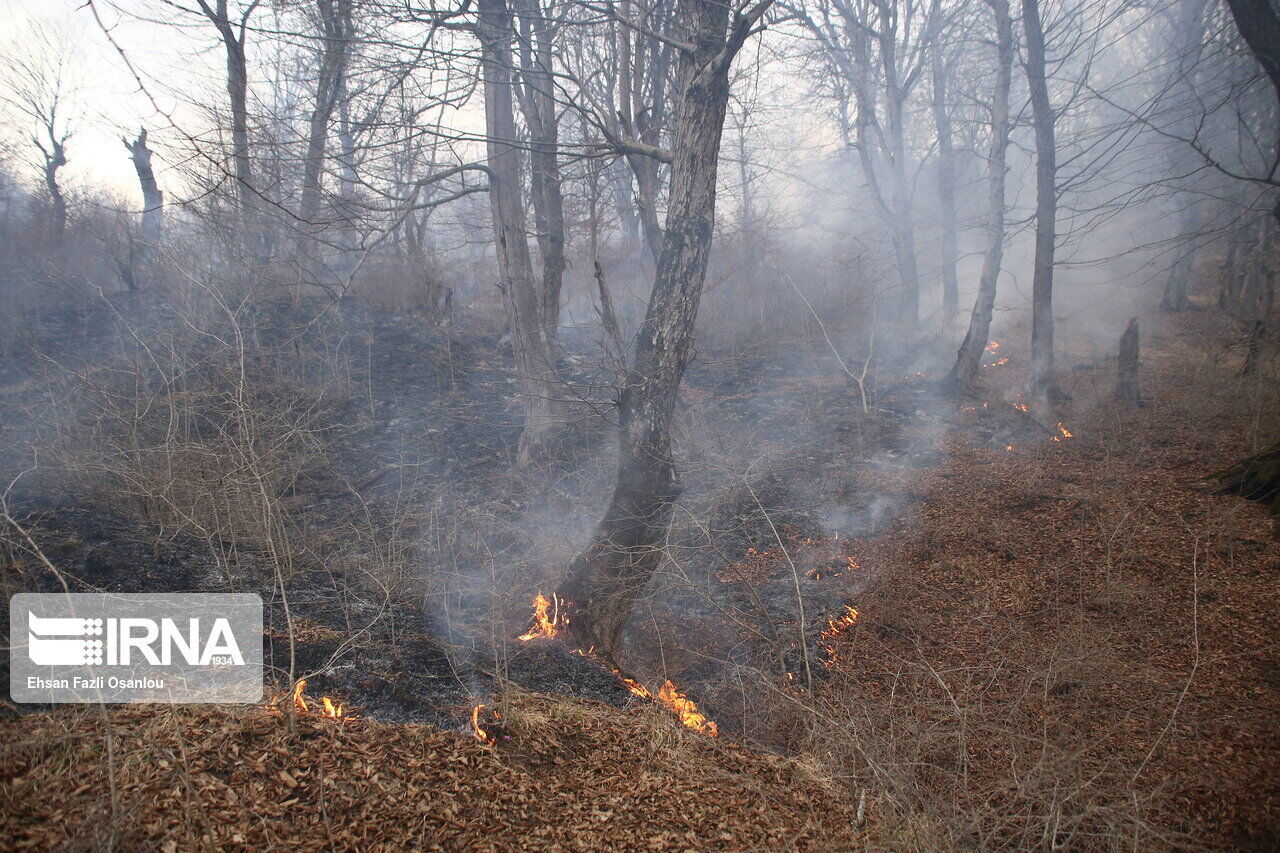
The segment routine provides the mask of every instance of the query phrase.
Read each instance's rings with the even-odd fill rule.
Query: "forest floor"
[[[1006,427],[1025,352],[986,372],[991,397],[920,412],[902,440],[911,464],[857,464],[841,474],[869,495],[900,497],[884,520],[841,541],[835,553],[865,570],[845,591],[858,613],[831,625],[812,692],[783,684],[749,709],[757,724],[731,726],[717,740],[683,729],[667,711],[642,702],[620,708],[585,700],[503,691],[502,735],[488,745],[461,729],[303,716],[296,725],[262,708],[117,708],[28,713],[0,724],[0,838],[6,847],[425,849],[933,849],[962,847],[1107,849],[1274,848],[1280,840],[1280,550],[1263,507],[1195,489],[1198,479],[1277,438],[1275,379],[1239,380],[1239,360],[1203,312],[1193,312],[1144,339],[1144,409],[1126,410],[1109,401],[1113,378],[1106,353],[1064,351],[1060,364],[1072,400],[1032,432]],[[416,685],[413,659],[386,665]],[[836,454],[813,464],[840,465]]]

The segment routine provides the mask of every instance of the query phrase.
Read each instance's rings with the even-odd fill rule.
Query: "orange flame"
[[[559,627],[567,624],[567,619],[559,613],[559,599],[553,592],[552,600],[548,600],[543,594],[538,593],[534,600],[534,622],[531,628],[517,639],[521,641],[528,641],[540,638],[551,638],[557,636],[559,632]]]
[[[480,722],[480,714],[486,705],[478,704],[472,708],[471,716],[472,734],[478,740],[484,743],[489,744],[493,743],[495,739],[483,728]],[[494,717],[499,716],[495,710]]]
[[[305,695],[307,679],[299,679],[294,686],[290,700],[293,709],[296,713],[313,715],[342,721],[351,718],[344,705],[337,703],[327,696],[322,697],[320,706],[316,707],[309,703]],[[273,699],[266,705],[266,709],[273,714],[281,714],[280,699]]]
[[[989,352],[993,353],[1001,347],[1000,343],[994,340],[989,342],[985,349],[988,353]]]
[[[1059,442],[1065,439],[1074,438],[1074,434],[1067,429],[1061,421],[1057,425],[1057,430],[1059,431],[1059,435],[1053,437],[1051,441]]]
[[[659,691],[658,698],[673,711],[685,726],[694,730],[708,734],[713,737],[718,736],[718,726],[699,712],[696,704],[677,689],[671,681],[667,680]]]
[[[859,617],[859,611],[851,605],[845,605],[845,615],[829,620],[827,628],[821,632],[821,647],[828,657],[828,662],[834,661],[836,657],[833,642],[838,636],[855,623]]]

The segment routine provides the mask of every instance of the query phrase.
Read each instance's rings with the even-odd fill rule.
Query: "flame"
[[[473,707],[471,714],[472,735],[478,740],[487,744],[493,744],[494,738],[480,725],[480,714],[486,705],[478,704]],[[495,710],[494,717],[498,716]]]
[[[1059,442],[1065,439],[1069,439],[1074,438],[1074,434],[1067,429],[1062,422],[1059,422],[1056,427],[1059,432],[1059,435],[1053,437],[1051,441]]]
[[[999,342],[993,340],[989,342],[987,346],[985,347],[985,351],[989,352],[994,354],[1001,346]]]
[[[997,360],[984,366],[988,367],[992,367],[1006,365],[1009,361],[1009,357],[1001,357]]]
[[[675,684],[668,679],[659,690],[656,699],[674,712],[682,724],[691,729],[716,737],[718,736],[718,728],[715,722],[710,720],[698,710],[697,705],[678,689]],[[641,683],[622,674],[620,670],[610,667],[613,673],[633,695],[649,701],[656,701],[653,693]],[[590,651],[576,650],[579,655],[590,657]]]
[[[696,704],[677,689],[671,681],[667,680],[659,691],[658,699],[675,712],[682,724],[691,729],[708,734],[713,737],[718,736],[718,726],[699,712]]]
[[[623,676],[619,671],[614,670],[615,673],[627,688],[635,695],[648,700],[653,700],[653,695],[646,687],[633,679]]]
[[[528,641],[540,638],[551,638],[558,635],[560,627],[567,624],[567,618],[559,613],[559,601],[554,592],[550,601],[543,594],[538,593],[534,600],[534,623],[529,630],[518,638],[521,641]]]
[[[858,620],[859,612],[856,608],[850,605],[845,605],[845,612],[842,616],[829,620],[827,628],[821,632],[821,646],[828,658],[828,663],[834,661],[836,657],[833,642],[837,637]]]
[[[318,716],[342,721],[353,718],[347,712],[345,706],[334,701],[328,696],[321,697],[321,705],[317,707],[309,703],[305,695],[307,679],[299,679],[295,684],[289,700],[295,713]],[[274,699],[267,703],[266,708],[271,714],[281,714],[280,699]]]

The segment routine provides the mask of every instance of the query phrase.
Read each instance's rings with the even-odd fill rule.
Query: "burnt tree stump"
[[[1134,317],[1130,321],[1125,331],[1120,338],[1118,356],[1118,382],[1115,394],[1116,400],[1124,405],[1140,407],[1146,406],[1140,394],[1138,375],[1139,369],[1139,333],[1138,318]]]

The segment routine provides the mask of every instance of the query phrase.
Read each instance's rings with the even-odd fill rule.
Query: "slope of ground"
[[[259,709],[233,710],[137,708],[30,716],[4,726],[0,774],[0,844],[7,849],[344,849],[377,850],[829,849],[858,847],[858,836],[839,793],[794,764],[683,730],[668,714],[651,707],[623,713],[594,704],[524,698],[510,704],[505,720],[509,738],[494,746],[432,726],[300,718],[292,735],[285,720]]]
[[[930,827],[930,845],[1020,848],[1181,848],[1276,849],[1280,835],[1280,557],[1264,507],[1237,499],[1208,496],[1196,488],[1197,479],[1275,439],[1275,385],[1237,377],[1238,363],[1207,357],[1194,335],[1175,333],[1156,341],[1146,352],[1149,407],[1129,411],[1109,403],[1112,370],[1077,371],[1072,386],[1077,402],[1062,411],[1075,438],[1002,450],[976,447],[957,429],[944,439],[948,462],[930,470],[902,473],[926,498],[917,517],[901,519],[893,531],[859,543],[858,560],[878,569],[878,580],[858,605],[858,621],[833,643],[835,679],[823,689],[819,747],[879,781],[894,817]]]

